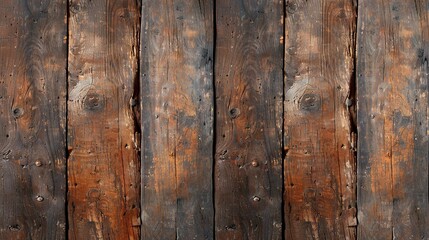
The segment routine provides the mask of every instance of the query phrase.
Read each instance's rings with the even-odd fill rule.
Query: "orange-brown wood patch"
[[[353,1],[331,0],[323,0],[301,1],[287,1],[285,27],[285,98],[284,105],[284,175],[285,183],[284,202],[286,229],[285,239],[354,239],[356,232],[356,222],[355,135],[353,114],[356,100],[353,94],[354,74],[354,37],[356,17],[356,11]]]
[[[359,102],[358,109],[358,126],[359,134],[357,179],[358,177],[358,239],[426,239],[429,233],[428,182],[428,89],[429,23],[429,2],[424,0],[408,1],[371,1],[363,0],[359,4],[357,73]]]
[[[140,207],[140,168],[138,153],[140,147],[138,129],[135,122],[134,108],[139,107],[134,103],[138,101],[138,89],[135,89],[135,81],[138,81],[138,47],[140,7],[136,1],[128,0],[112,1],[90,0],[70,0],[69,34],[70,40],[69,44],[68,141],[68,184],[69,188],[68,201],[69,239],[139,239],[140,233],[139,225]]]

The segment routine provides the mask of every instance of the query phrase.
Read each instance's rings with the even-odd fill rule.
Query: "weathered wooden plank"
[[[353,94],[354,74],[354,44],[356,13],[353,0],[294,0],[287,2],[285,28],[285,62],[284,143],[285,159],[284,163],[285,185],[285,205],[286,239],[354,239],[356,234],[356,199],[354,133],[354,98]]]
[[[138,106],[138,51],[140,24],[140,5],[138,1],[130,0],[107,1],[101,0],[70,0],[69,37],[69,74],[68,129],[69,158],[68,163],[69,190],[68,209],[70,227],[69,232],[69,239],[140,239],[139,214],[140,191],[139,138],[139,123],[135,121],[135,111]]]
[[[66,186],[65,174],[66,140],[65,132],[66,98],[66,61],[67,57],[66,32],[66,2],[62,0],[41,1],[5,0],[0,3],[0,191],[0,239],[65,239],[65,208]]]
[[[215,184],[215,207],[216,211],[215,222],[216,239],[282,239],[282,233],[282,134],[283,60],[283,1],[240,1],[218,0],[216,4],[216,27],[217,33],[215,59],[216,125]]]
[[[429,149],[428,134],[429,24],[429,1],[425,0],[406,1],[396,0],[361,0],[359,4],[358,31],[358,61],[357,65],[359,102],[358,107],[359,150],[358,155],[358,223],[358,239],[429,239],[428,170]]]
[[[142,239],[213,239],[212,167],[213,163],[213,35],[213,0],[167,0],[163,1],[151,0],[143,0],[141,55],[142,103],[142,180],[144,185],[142,189]]]

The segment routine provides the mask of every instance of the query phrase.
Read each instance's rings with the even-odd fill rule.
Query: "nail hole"
[[[16,224],[12,225],[9,225],[8,227],[10,231],[19,231],[21,229],[20,225]]]
[[[35,162],[35,166],[39,167],[42,166],[42,162],[40,160],[36,160]]]

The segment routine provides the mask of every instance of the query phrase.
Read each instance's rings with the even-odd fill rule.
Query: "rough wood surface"
[[[357,66],[359,103],[358,108],[359,149],[358,156],[358,222],[358,239],[429,239],[428,170],[429,149],[428,134],[429,27],[429,1],[425,0],[406,1],[398,0],[363,0],[359,2],[358,39],[358,62]]]
[[[167,0],[163,1],[151,0],[143,0],[141,57],[142,99],[142,219],[142,239],[213,239],[212,167],[213,163],[213,89],[213,0]]]
[[[285,40],[285,68],[284,141],[285,217],[286,228],[285,235],[286,239],[355,239],[356,229],[355,162],[353,113],[355,101],[353,94],[354,74],[354,46],[356,14],[353,0],[291,0],[286,2]]]
[[[68,165],[69,189],[68,203],[69,225],[69,239],[139,239],[140,233],[139,223],[140,175],[140,168],[138,156],[139,146],[139,125],[136,121],[135,110],[138,106],[138,51],[140,8],[138,1],[129,0],[106,1],[102,0],[70,0],[69,34],[70,38],[69,51],[68,149],[69,153]]]
[[[66,140],[65,136],[66,94],[66,61],[67,57],[66,32],[66,2],[62,0],[43,1],[5,0],[0,3],[0,190],[0,239],[65,239],[65,205],[66,189],[65,172]]]
[[[215,183],[215,223],[216,239],[282,239],[282,165],[281,146],[282,140],[283,46],[283,1],[240,1],[218,0],[216,4],[216,25],[217,33],[215,58],[216,126]]]

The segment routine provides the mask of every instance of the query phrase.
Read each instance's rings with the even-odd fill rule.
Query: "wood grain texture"
[[[30,1],[3,0],[0,5],[0,239],[65,239],[66,228],[65,209],[66,185],[65,174],[66,138],[65,134],[66,96],[66,62],[67,56],[66,39],[66,2],[62,0]]]
[[[213,239],[212,167],[213,163],[213,16],[213,0],[208,0],[143,0],[141,59],[142,101],[142,239]]]
[[[359,101],[358,108],[359,149],[358,156],[358,222],[358,239],[429,239],[428,168],[429,151],[428,134],[429,27],[429,1],[425,0],[406,1],[394,0],[385,1],[381,0],[372,1],[362,0],[359,4],[358,31],[358,66],[357,64]]]
[[[286,239],[355,239],[356,231],[356,197],[354,125],[353,115],[354,107],[353,91],[354,77],[354,45],[356,14],[353,0],[291,0],[286,2],[285,41],[285,62],[284,145],[285,157],[284,166]]]
[[[282,141],[283,47],[283,1],[240,1],[218,0],[216,4],[216,26],[217,32],[215,62],[216,116],[215,193],[215,207],[216,211],[215,222],[216,239],[282,239],[282,149],[281,145]]]
[[[68,210],[70,227],[69,232],[69,239],[140,239],[139,217],[140,213],[139,202],[140,198],[139,131],[139,124],[136,120],[135,111],[138,106],[138,43],[140,27],[140,6],[138,1],[129,0],[106,1],[102,0],[71,0],[70,4],[69,33],[70,38],[69,49],[69,77],[68,128],[69,157],[68,162],[69,189]]]

